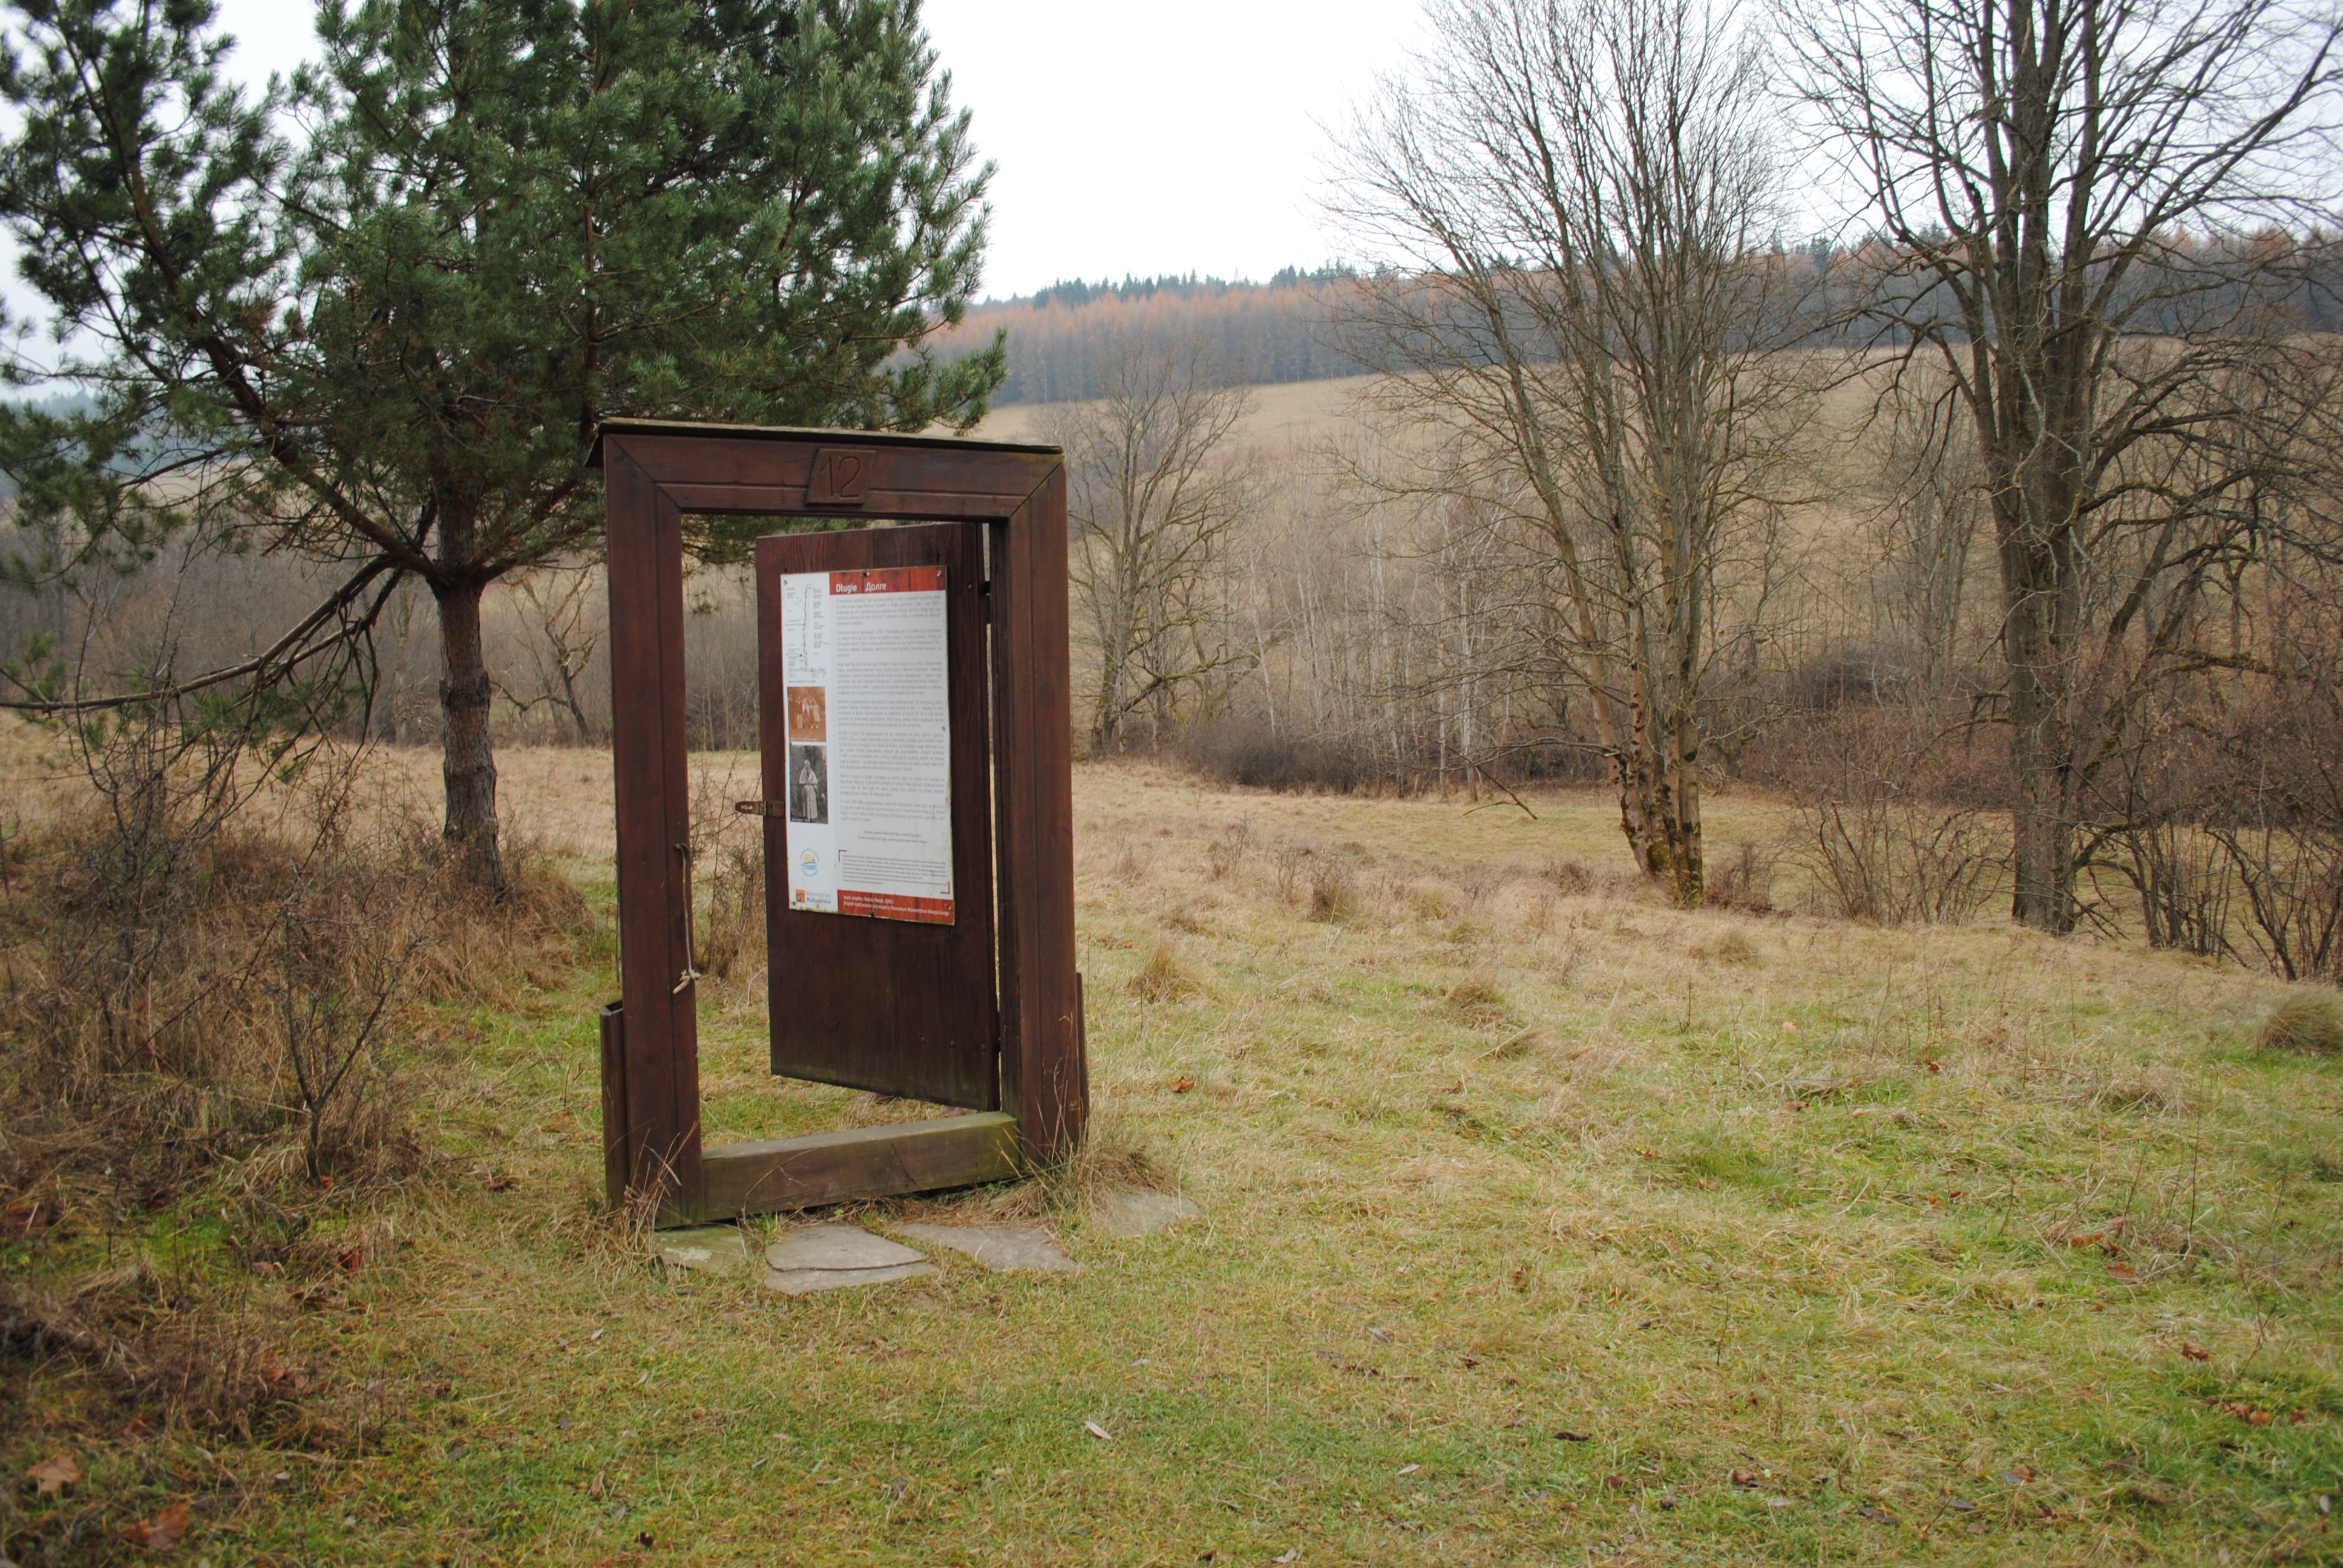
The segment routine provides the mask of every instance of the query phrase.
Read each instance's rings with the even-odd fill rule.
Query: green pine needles
[[[43,548],[15,568],[26,579],[136,557],[176,528],[216,528],[329,563],[361,585],[256,678],[348,645],[406,578],[424,583],[440,608],[448,839],[500,885],[480,596],[507,573],[591,552],[599,543],[599,479],[585,466],[596,424],[616,415],[893,429],[972,426],[1005,373],[1001,346],[946,361],[925,347],[931,331],[960,319],[979,278],[988,176],[910,0],[382,0],[320,5],[322,63],[253,98],[223,75],[225,39],[206,0],[15,0],[0,85],[21,125],[0,151],[0,213],[52,317],[18,341],[9,379],[88,390],[85,410],[0,410],[0,462]],[[697,518],[696,548],[728,556],[744,540]]]

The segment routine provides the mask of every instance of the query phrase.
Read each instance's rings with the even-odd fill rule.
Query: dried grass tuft
[[[2343,1055],[2343,1008],[2334,991],[2306,988],[2290,992],[2269,1011],[2257,1033],[2257,1044],[2262,1050],[2316,1055]]]
[[[1446,991],[1443,999],[1444,1005],[1469,1026],[1477,1029],[1493,1028],[1513,1022],[1513,1011],[1505,995],[1492,979],[1484,975],[1474,975],[1460,981]]]
[[[1753,964],[1758,960],[1758,951],[1755,944],[1740,930],[1728,929],[1694,945],[1688,950],[1691,957],[1712,961],[1740,965]]]
[[[1174,948],[1167,941],[1158,943],[1146,964],[1125,984],[1126,992],[1140,1000],[1161,1003],[1176,1001],[1202,994],[1204,989],[1202,980],[1180,960]]]

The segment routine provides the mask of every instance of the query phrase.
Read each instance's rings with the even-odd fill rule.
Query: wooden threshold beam
[[[1004,1111],[978,1113],[786,1139],[702,1147],[699,1193],[676,1195],[661,1209],[660,1226],[709,1223],[746,1214],[767,1213],[1013,1179],[1021,1173],[1016,1119]]]

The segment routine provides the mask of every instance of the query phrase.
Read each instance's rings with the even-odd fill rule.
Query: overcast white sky
[[[1421,0],[1191,0],[1180,5],[1101,4],[1096,0],[928,0],[923,15],[960,104],[972,109],[977,144],[998,166],[985,291],[997,297],[1026,293],[1061,278],[1194,272],[1263,278],[1286,264],[1310,267],[1339,256],[1338,239],[1323,232],[1312,200],[1329,128],[1371,87],[1374,71],[1399,64],[1418,26]],[[293,66],[312,48],[311,5],[305,0],[222,0],[222,22],[239,40],[238,65],[255,81]]]

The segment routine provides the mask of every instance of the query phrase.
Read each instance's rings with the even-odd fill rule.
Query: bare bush
[[[433,936],[437,914],[434,888],[407,868],[350,849],[341,818],[347,799],[342,794],[321,829],[317,849],[298,868],[252,966],[262,999],[262,1026],[280,1052],[302,1111],[305,1164],[312,1180],[322,1180],[347,1151],[383,1147],[391,1141],[397,1112],[378,1051],[389,1010],[407,977],[417,951]]]
[[[2151,820],[2121,834],[2127,872],[2140,898],[2144,935],[2151,946],[2212,957],[2229,950],[2233,881],[2221,841],[2187,820]]]
[[[1311,920],[1324,922],[1343,920],[1356,912],[1357,903],[1354,875],[1349,863],[1336,857],[1316,857],[1311,874],[1309,910]]]
[[[1234,875],[1252,847],[1252,832],[1249,822],[1239,819],[1225,824],[1222,831],[1206,847],[1207,862],[1215,879],[1226,880]]]
[[[1775,909],[1772,891],[1777,868],[1775,858],[1751,840],[1743,840],[1711,879],[1706,902],[1715,907],[1753,914],[1771,913]]]
[[[2002,885],[2006,856],[1994,815],[1971,803],[1945,799],[1930,789],[1933,755],[1943,746],[1942,733],[1924,712],[1875,716],[1877,723],[1837,726],[1826,746],[1801,759],[1785,779],[1797,815],[1791,829],[1790,857],[1808,876],[1807,900],[1822,913],[1882,924],[1957,923],[1967,920]]]

